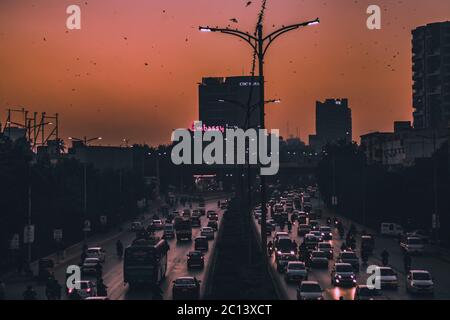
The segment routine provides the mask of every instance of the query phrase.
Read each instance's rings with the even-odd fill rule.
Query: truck
[[[192,224],[190,219],[183,219],[177,220],[175,225],[176,237],[177,241],[183,241],[183,240],[187,241],[191,241],[192,239]]]

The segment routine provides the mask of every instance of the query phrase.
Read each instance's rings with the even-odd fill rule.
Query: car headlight
[[[338,279],[342,279],[342,276],[340,275],[338,275]]]

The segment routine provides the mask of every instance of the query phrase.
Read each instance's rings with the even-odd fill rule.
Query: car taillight
[[[73,291],[73,289],[71,288],[67,290],[69,291],[67,292],[72,293]]]
[[[91,288],[89,288],[86,290],[89,294],[91,292]]]

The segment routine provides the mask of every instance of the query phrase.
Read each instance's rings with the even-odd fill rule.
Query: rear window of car
[[[301,286],[301,291],[304,292],[310,293],[317,292],[321,292],[321,287],[317,284],[313,283],[315,284],[307,283],[303,283]]]
[[[289,269],[292,270],[305,270],[305,265],[301,263],[295,263],[293,264],[289,264]]]
[[[336,272],[341,273],[348,273],[353,272],[353,270],[352,266],[348,265],[337,265],[336,268]]]
[[[431,280],[431,278],[430,274],[422,272],[415,272],[417,273],[413,273],[413,280]]]
[[[195,284],[195,283],[193,279],[177,279],[175,282],[176,284],[181,285],[191,285]]]
[[[392,269],[381,269],[380,273],[382,277],[383,276],[391,276],[395,275],[395,274]]]
[[[357,259],[357,257],[355,253],[351,252],[345,252],[341,254],[341,258],[344,259]]]

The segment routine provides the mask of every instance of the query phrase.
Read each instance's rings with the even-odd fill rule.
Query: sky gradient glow
[[[241,41],[225,35],[198,32],[198,25],[226,26],[230,24],[246,31],[253,31],[260,3],[256,0],[247,8],[245,0],[33,0],[0,0],[0,118],[3,124],[7,107],[23,106],[32,111],[59,112],[61,137],[102,136],[104,144],[118,145],[124,137],[135,143],[168,143],[173,129],[187,127],[198,118],[198,84],[203,76],[227,76],[248,74],[251,66],[251,50]],[[450,20],[450,0],[338,0],[268,0],[265,24],[267,32],[280,26],[321,17],[321,25],[289,33],[274,44],[267,56],[266,67],[267,98],[281,98],[284,103],[268,107],[267,118],[268,127],[281,129],[281,134],[286,135],[289,120],[290,133],[295,135],[298,128],[304,140],[315,131],[315,101],[331,97],[348,98],[353,112],[354,139],[359,141],[359,135],[376,130],[391,130],[393,120],[411,120],[411,29],[427,23]],[[383,8],[382,31],[369,31],[366,27],[366,8],[373,3]],[[71,3],[82,7],[82,30],[66,30],[66,9]],[[238,24],[230,22],[231,17],[239,20]]]

